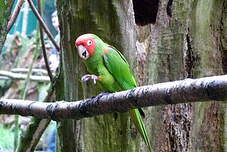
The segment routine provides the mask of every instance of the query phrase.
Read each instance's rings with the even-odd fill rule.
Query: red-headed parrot
[[[94,83],[98,82],[103,89],[108,92],[115,92],[124,90],[128,90],[136,87],[137,85],[133,75],[132,74],[128,63],[124,56],[116,49],[104,42],[97,36],[93,34],[85,34],[78,37],[75,42],[79,55],[83,60],[88,70],[89,74],[84,75],[81,79],[83,81],[87,81],[90,79],[92,79]],[[139,132],[144,140],[150,151],[151,151],[151,147],[148,135],[140,114],[139,109],[133,109],[129,111],[131,118]]]

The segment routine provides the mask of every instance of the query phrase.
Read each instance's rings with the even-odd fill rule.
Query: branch
[[[47,127],[50,121],[50,120],[45,119],[41,119],[34,117],[33,116],[26,130],[24,131],[20,134],[20,138],[19,143],[17,147],[16,152],[25,152],[34,151],[43,133]],[[48,90],[48,94],[47,95],[43,101],[45,102],[47,100],[51,100],[54,90],[53,86],[50,86]]]
[[[70,102],[60,101],[53,103],[46,103],[42,102],[28,101],[12,99],[0,99],[0,114],[19,114],[24,116],[28,116],[32,115],[40,118],[59,119],[69,118],[80,119],[86,117],[90,117],[102,114],[114,112],[126,112],[131,109],[136,108],[151,106],[184,103],[214,100],[219,101],[227,100],[227,74],[222,76],[218,76],[195,79],[187,79],[179,81],[169,82],[152,85],[144,86],[135,88],[131,90],[118,92],[114,93],[104,93],[92,98],[75,102]]]
[[[10,31],[17,18],[17,16],[18,16],[22,6],[24,2],[24,0],[20,0],[17,4],[15,8],[15,10],[10,18],[10,19],[7,26],[7,33]]]
[[[52,84],[53,81],[53,76],[49,66],[49,63],[47,55],[46,50],[44,39],[43,31],[41,27],[42,26],[39,26],[40,30],[40,35],[42,50],[45,64],[48,74],[48,75]],[[41,4],[40,0],[38,0],[38,8],[40,15],[42,15],[41,10]]]
[[[0,76],[0,80],[10,80],[10,78],[6,76]]]
[[[26,74],[15,73],[7,71],[4,71],[0,70],[0,76],[5,76],[12,79],[19,80],[24,80],[28,77],[27,76]],[[31,81],[47,82],[50,82],[50,80],[48,76],[39,76],[31,75],[30,78]]]
[[[10,70],[11,72],[18,73],[26,73],[30,70],[27,68],[14,68]],[[45,75],[49,74],[47,72],[47,70],[43,69],[37,69],[33,68],[32,71],[32,73],[40,73]]]
[[[35,7],[32,1],[33,0],[28,0],[28,2],[33,12],[37,18],[40,24],[44,30],[51,41],[56,48],[56,49],[60,50],[60,47],[54,39],[48,28],[43,20],[41,16]]]

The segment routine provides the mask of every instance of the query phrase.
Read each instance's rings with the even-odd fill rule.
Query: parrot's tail
[[[152,151],[150,142],[146,129],[141,116],[138,109],[133,109],[129,111],[131,118],[134,124],[138,130],[142,137],[145,143],[148,147],[150,152]]]

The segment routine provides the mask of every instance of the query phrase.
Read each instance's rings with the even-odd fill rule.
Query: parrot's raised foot
[[[87,75],[85,75],[81,77],[81,81],[85,82],[89,80],[93,80],[93,82],[95,85],[98,79],[99,81],[99,77],[95,75],[85,74]]]

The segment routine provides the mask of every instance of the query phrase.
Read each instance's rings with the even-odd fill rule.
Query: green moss
[[[12,2],[14,1],[10,0],[6,0],[8,1],[2,0],[0,0],[0,17],[1,15],[0,20],[0,54],[7,34],[6,30],[7,24],[9,18],[8,18],[10,15],[11,10],[10,9],[12,5]]]
[[[219,43],[219,36],[218,32],[220,32],[220,23],[222,12],[223,11],[217,11],[221,9],[222,9],[223,3],[223,1],[218,0],[205,0],[203,1],[195,1],[194,4],[195,2],[192,12],[192,18],[191,27],[192,33],[193,45],[194,52],[197,57],[197,66],[195,67],[195,71],[194,75],[199,76],[197,77],[209,76],[222,73],[221,62],[221,56],[219,52],[217,52],[218,47],[220,47],[216,45]]]
[[[195,59],[193,74],[194,77],[201,77],[215,75],[223,74],[222,67],[222,61],[220,43],[221,23],[223,12],[224,1],[220,0],[207,0],[201,1],[195,0],[192,9],[191,24],[190,26],[192,42],[192,47]],[[209,103],[198,103],[194,104],[194,122],[192,128],[192,136],[196,136],[192,141],[192,146],[194,151],[223,151],[224,147],[223,137],[224,135],[224,126],[222,122],[224,122],[226,118],[223,113],[219,112],[224,108],[219,104],[215,104],[211,102]]]
[[[14,138],[14,134],[11,130],[6,128],[0,127],[0,152],[2,147],[4,151],[5,149],[9,150],[12,150],[13,148]]]

